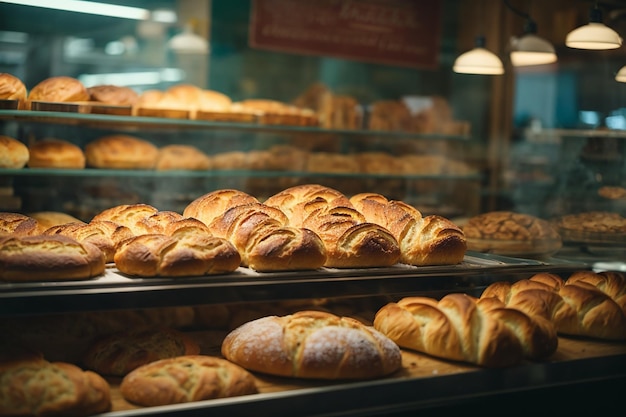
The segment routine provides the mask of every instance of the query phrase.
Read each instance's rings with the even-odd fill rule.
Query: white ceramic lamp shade
[[[544,39],[532,33],[527,33],[527,34],[519,38],[513,40],[512,45],[512,49],[510,55],[511,61],[514,66],[523,66],[542,65],[552,63],[557,61],[557,57],[553,45]]]
[[[498,56],[485,48],[485,42],[484,37],[480,36],[476,38],[476,44],[475,48],[460,55],[455,61],[453,67],[453,71],[457,73],[489,75],[499,75],[504,73],[504,68],[502,62]]]

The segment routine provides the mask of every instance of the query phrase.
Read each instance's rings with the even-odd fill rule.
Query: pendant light
[[[486,40],[483,34],[475,37],[474,48],[458,56],[453,65],[453,71],[457,73],[485,75],[499,75],[504,73],[504,67],[500,58],[494,53],[486,49]],[[479,9],[479,26],[482,31],[484,24],[484,0],[482,0]]]
[[[485,48],[486,41],[484,36],[476,36],[475,42],[475,46],[473,49],[462,54],[455,60],[453,67],[453,71],[457,73],[489,75],[499,75],[504,73],[504,68],[502,62],[498,56]]]
[[[503,1],[510,10],[526,19],[524,27],[524,32],[521,37],[512,39],[511,44],[510,56],[512,64],[517,67],[522,66],[528,66],[549,64],[557,61],[557,57],[554,46],[548,41],[542,38],[537,35],[537,25],[528,14],[520,11],[511,6],[507,0]]]
[[[599,50],[618,49],[622,44],[622,39],[617,32],[602,23],[602,11],[600,10],[596,1],[594,5],[590,10],[590,21],[588,24],[575,29],[568,34],[566,38],[566,46],[572,48],[592,50]]]
[[[615,79],[616,81],[626,83],[626,65],[619,70],[615,77]]]

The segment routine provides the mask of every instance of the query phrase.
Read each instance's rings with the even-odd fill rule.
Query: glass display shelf
[[[131,277],[120,273],[112,264],[107,268],[104,275],[89,280],[12,283],[0,283],[0,315],[42,314],[109,309],[161,307],[165,306],[230,303],[319,298],[369,296],[373,294],[388,294],[419,293],[425,295],[440,296],[449,292],[479,293],[488,285],[497,280],[514,280],[528,277],[539,272],[570,273],[577,270],[588,269],[588,265],[579,262],[556,259],[537,260],[507,257],[468,251],[462,263],[454,265],[420,267],[400,264],[384,268],[346,269],[322,268],[317,270],[282,272],[257,272],[243,267],[229,274],[195,277],[166,278],[162,277],[148,278]]]
[[[174,178],[219,177],[223,176],[249,178],[272,178],[276,177],[281,178],[287,177],[302,178],[346,178],[369,179],[400,178],[406,180],[478,180],[482,178],[479,173],[457,174],[431,174],[419,175],[367,173],[330,173],[299,171],[238,170],[130,170],[86,168],[82,169],[56,169],[34,168],[24,168],[22,169],[0,169],[0,176],[40,177],[44,176],[91,177],[127,177]]]
[[[155,117],[88,114],[64,112],[17,110],[0,110],[0,120],[13,120],[21,122],[46,123],[73,125],[88,127],[123,129],[129,131],[135,130],[144,132],[153,130],[162,131],[166,129],[175,131],[186,130],[205,130],[236,131],[258,133],[293,133],[318,135],[323,134],[331,134],[347,136],[372,137],[391,139],[449,140],[466,141],[470,139],[470,135],[449,135],[436,133],[428,134],[420,134],[407,132],[339,129],[325,129],[320,127],[232,122],[225,122]]]

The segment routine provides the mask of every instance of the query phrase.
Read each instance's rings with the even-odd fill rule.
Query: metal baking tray
[[[121,273],[112,265],[107,268],[104,275],[91,280],[20,283],[0,283],[0,314],[14,315],[129,308],[144,308],[170,306],[320,298],[369,296],[373,294],[396,294],[419,293],[425,295],[438,296],[450,292],[480,293],[488,285],[497,280],[514,280],[526,278],[537,272],[567,273],[582,269],[590,269],[587,264],[555,259],[542,261],[468,252],[462,263],[455,265],[419,267],[400,264],[385,268],[345,269],[320,268],[319,270],[263,273],[240,267],[234,273],[197,277],[157,278],[140,278],[127,276]]]

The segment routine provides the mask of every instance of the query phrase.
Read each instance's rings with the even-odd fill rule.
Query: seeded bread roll
[[[401,366],[401,351],[395,343],[378,331],[354,319],[319,311],[301,311],[291,315],[283,316],[268,316],[245,323],[228,334],[223,342],[221,351],[225,358],[249,370],[287,377],[323,379],[368,379],[382,377],[398,370]]]
[[[0,416],[13,416],[84,417],[109,411],[111,407],[111,392],[109,384],[99,375],[90,371],[84,371],[73,364],[62,362],[49,362],[38,356],[31,356],[0,362]]]
[[[30,101],[65,102],[73,102],[88,101],[90,96],[84,85],[78,80],[74,78],[65,76],[58,76],[45,79],[31,89],[27,99]]]
[[[19,169],[25,166],[29,159],[29,151],[27,146],[18,140],[8,136],[0,135],[0,168]]]
[[[85,168],[86,160],[85,155],[80,147],[64,140],[53,138],[45,138],[30,145],[29,150],[29,157],[28,166],[32,168],[50,168],[73,169],[81,169]]]
[[[201,355],[188,355],[164,359],[139,367],[124,377],[120,386],[120,390],[124,398],[131,403],[147,407],[171,404],[178,404],[211,399],[232,397],[258,393],[254,377],[244,369],[226,360],[216,357]]]
[[[105,269],[105,257],[101,250],[89,243],[81,243],[69,237],[57,235],[51,236],[41,235],[33,236],[7,236],[0,239],[0,281],[13,282],[83,280],[103,274]]]
[[[102,375],[123,376],[142,365],[162,359],[185,355],[194,355],[200,353],[200,348],[196,341],[184,333],[165,327],[160,328],[146,329],[116,333],[108,336],[95,342],[87,351],[84,358],[84,365],[89,369],[97,372]]]
[[[85,153],[87,160],[87,165],[94,168],[111,169],[153,169],[156,163],[158,154],[158,148],[148,141],[129,135],[118,134],[101,137],[89,143],[85,147]]]

